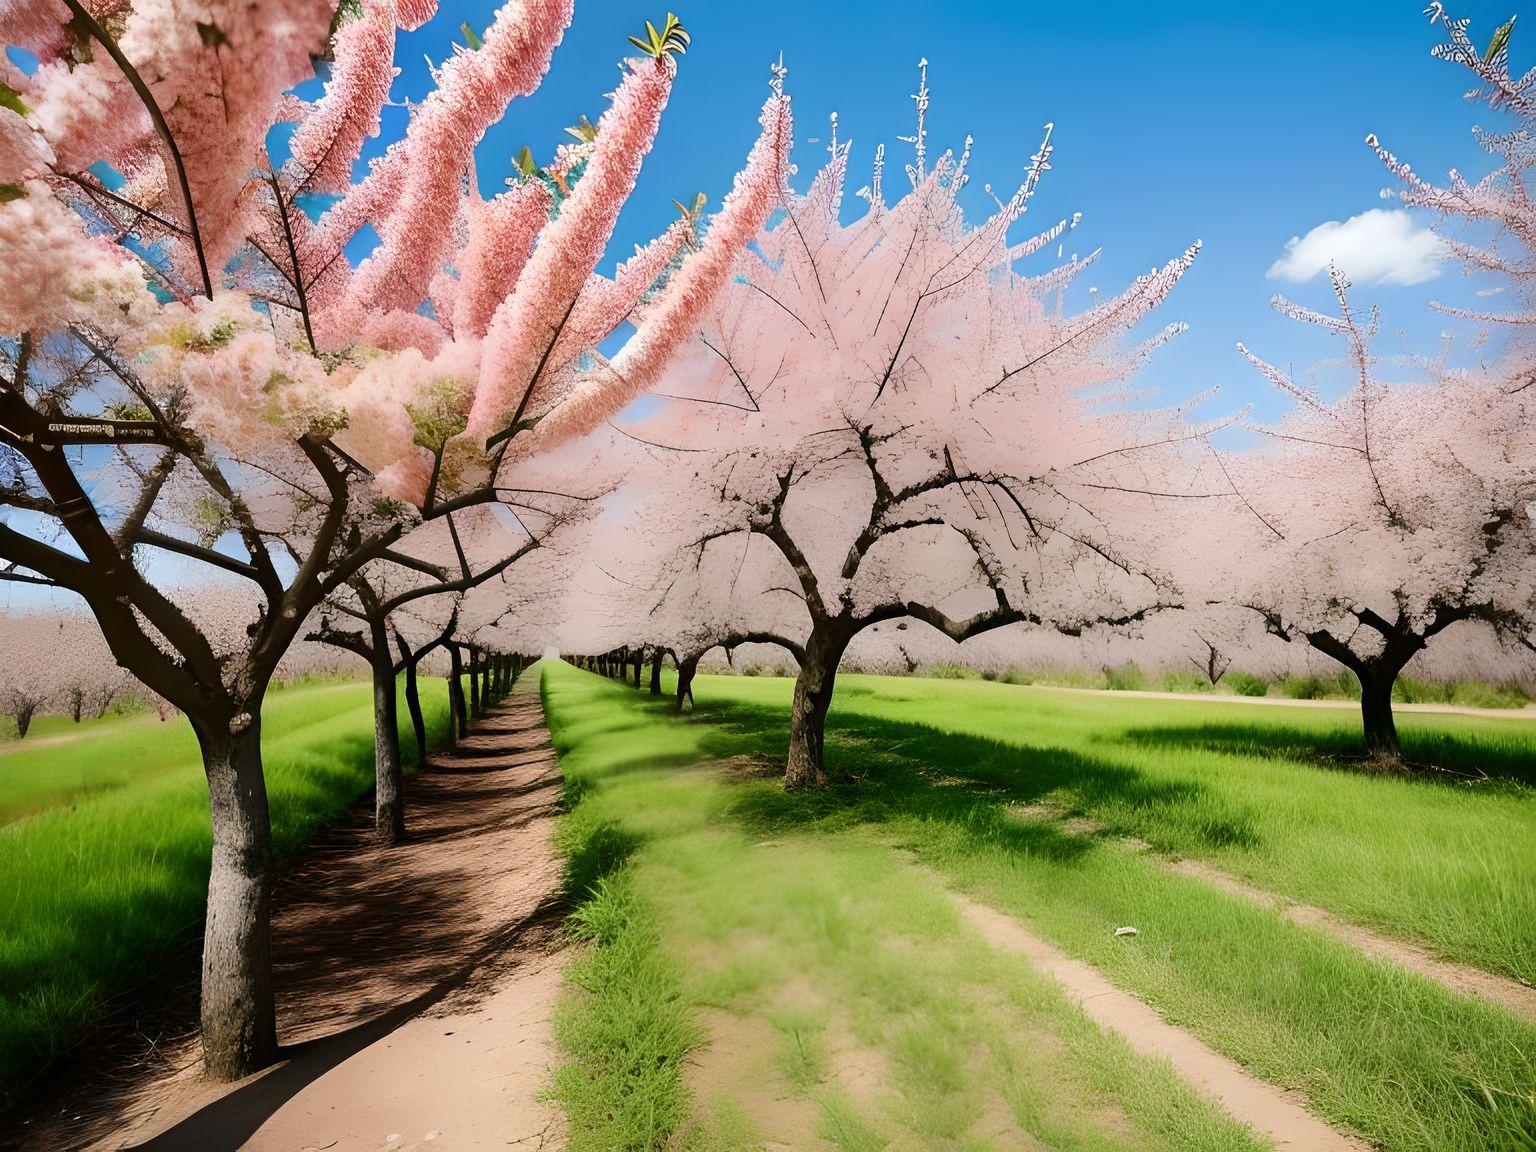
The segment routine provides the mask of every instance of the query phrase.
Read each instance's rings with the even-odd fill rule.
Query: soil
[[[1242,1066],[1205,1045],[1193,1035],[1164,1021],[1150,1006],[1108,982],[1096,969],[1063,953],[1013,917],[954,893],[950,894],[965,917],[992,946],[1022,954],[1036,970],[1055,979],[1094,1022],[1121,1035],[1136,1052],[1167,1059],[1181,1076],[1257,1132],[1270,1136],[1282,1152],[1367,1152],[1371,1145],[1336,1130],[1311,1114],[1297,1096],[1249,1074]]]
[[[1388,961],[1464,995],[1485,998],[1536,1025],[1536,989],[1511,977],[1498,975],[1473,966],[1442,959],[1424,946],[1387,937],[1348,921],[1323,909],[1292,901],[1282,896],[1252,887],[1240,879],[1197,860],[1187,858],[1165,863],[1171,871],[1207,882],[1223,890],[1275,909],[1291,921],[1319,929],[1375,958]]]
[[[559,989],[563,942],[559,927],[561,869],[552,844],[561,780],[536,692],[519,691],[490,712],[454,752],[432,756],[426,770],[407,778],[407,840],[387,849],[373,839],[371,802],[302,853],[277,884],[273,925],[279,1032],[285,1059],[236,1084],[212,1084],[200,1078],[198,1045],[185,989],[169,1000],[180,1008],[179,1030],[139,1028],[137,1051],[121,1039],[86,1047],[110,1055],[111,1064],[66,1070],[62,1093],[23,1121],[16,1147],[171,1152],[269,1152],[560,1147],[559,1115],[537,1098],[554,1054],[549,1017]]]

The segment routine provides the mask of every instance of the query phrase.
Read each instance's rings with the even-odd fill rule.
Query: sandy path
[[[1157,691],[1096,689],[1040,684],[1027,685],[1046,691],[1148,699],[1227,704],[1251,704],[1264,706],[1344,709],[1359,712],[1359,701],[1330,699],[1294,699],[1282,697],[1252,697],[1214,693],[1182,693]],[[1393,703],[1393,712],[1401,713],[1449,714],[1504,719],[1536,720],[1536,706],[1528,705],[1522,708],[1500,709],[1434,704]]]
[[[1515,979],[1462,963],[1442,959],[1427,947],[1378,934],[1318,907],[1294,902],[1283,896],[1253,887],[1240,879],[1197,860],[1188,858],[1161,862],[1168,870],[1209,883],[1223,890],[1271,908],[1295,923],[1317,928],[1377,959],[1389,961],[1464,995],[1487,998],[1531,1023],[1536,1023],[1536,989]]]
[[[519,691],[495,709],[453,753],[435,756],[427,771],[407,779],[408,841],[387,850],[372,841],[371,810],[357,809],[352,820],[306,852],[277,885],[273,931],[279,1033],[287,1058],[264,1072],[232,1085],[209,1085],[199,1078],[196,1036],[184,1036],[101,1072],[65,1101],[64,1122],[32,1127],[26,1147],[153,1150],[157,1152],[268,1152],[539,1148],[559,1146],[557,1116],[535,1099],[554,1056],[549,1017],[559,988],[562,956],[557,912],[561,870],[551,839],[561,780],[536,692]]]
[[[1298,1096],[1250,1075],[1240,1065],[1212,1049],[1191,1034],[1164,1021],[1151,1007],[1111,984],[1094,967],[1070,957],[1031,932],[1017,919],[951,892],[963,915],[993,946],[1023,954],[1035,969],[1054,978],[1095,1023],[1119,1033],[1136,1052],[1167,1059],[1181,1076],[1221,1103],[1231,1115],[1274,1139],[1278,1149],[1288,1152],[1367,1152],[1371,1145],[1339,1132],[1311,1114]]]

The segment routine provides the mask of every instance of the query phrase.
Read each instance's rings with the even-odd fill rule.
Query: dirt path
[[[1197,860],[1188,858],[1161,862],[1168,870],[1206,882],[1233,894],[1274,909],[1293,922],[1319,929],[1373,957],[1392,962],[1418,975],[1431,979],[1460,994],[1486,998],[1528,1021],[1536,1024],[1536,988],[1476,967],[1438,958],[1431,950],[1420,945],[1383,936],[1328,911],[1253,887],[1240,879]]]
[[[1038,684],[1028,686],[1048,691],[1122,697],[1225,704],[1251,704],[1265,706],[1360,710],[1359,701],[1338,699],[1296,699],[1280,697],[1253,697],[1215,693],[1186,693],[1134,690],[1112,690]],[[1394,712],[1461,715],[1502,719],[1517,719],[1536,720],[1536,706],[1528,705],[1522,708],[1501,709],[1435,704],[1393,703]]]
[[[1231,1115],[1273,1138],[1281,1152],[1368,1152],[1370,1145],[1333,1129],[1308,1111],[1300,1098],[1254,1076],[1189,1033],[1165,1022],[1151,1007],[1111,984],[1094,967],[1072,958],[1034,934],[1017,919],[952,892],[964,916],[994,947],[1022,953],[1035,969],[1054,978],[1097,1024],[1119,1033],[1138,1053],[1166,1058],[1181,1076],[1221,1103]]]
[[[561,869],[551,844],[560,777],[536,692],[519,691],[495,709],[453,753],[432,757],[429,770],[407,779],[409,840],[388,850],[372,842],[370,811],[325,838],[278,884],[273,936],[280,1035],[288,1059],[238,1084],[210,1086],[199,1078],[195,1035],[164,1046],[100,1099],[87,1097],[71,1129],[33,1130],[49,1147],[200,1152],[268,1152],[544,1148],[560,1146],[557,1116],[535,1099],[553,1055],[549,1014],[558,992],[562,957],[557,904]]]

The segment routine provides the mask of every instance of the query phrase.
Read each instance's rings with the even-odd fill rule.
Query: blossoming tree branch
[[[508,534],[502,559],[537,549],[608,486],[583,438],[656,380],[677,340],[721,291],[739,249],[765,221],[780,185],[789,135],[789,100],[776,92],[763,107],[761,136],[702,242],[688,219],[676,223],[606,278],[595,271],[657,131],[688,37],[672,24],[631,60],[596,127],[486,199],[474,179],[474,147],[513,101],[537,89],[572,15],[571,0],[511,0],[483,33],[442,63],[402,137],[362,170],[357,161],[391,92],[395,35],[434,16],[432,0],[200,5],[8,1],[0,6],[0,38],[36,59],[31,73],[0,63],[0,503],[13,512],[0,527],[0,578],[64,588],[83,598],[118,663],[188,715],[203,749],[215,829],[201,1003],[207,1069],[236,1077],[273,1059],[276,1049],[268,938],[272,846],[260,756],[260,707],[274,668],[319,606],[383,565],[421,574],[428,555],[413,540],[428,524]],[[257,590],[248,619],[203,612],[145,571],[154,553],[169,553]],[[331,62],[323,96],[308,103],[289,94],[324,57]],[[508,566],[499,559],[443,582],[452,593]],[[635,331],[611,363],[595,347],[626,321]],[[279,162],[268,150],[273,127],[293,124],[290,155]],[[354,267],[346,248],[368,224],[379,243]]]

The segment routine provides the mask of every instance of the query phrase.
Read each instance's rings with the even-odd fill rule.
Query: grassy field
[[[1037,685],[1107,691],[1150,691],[1197,695],[1261,697],[1308,700],[1360,700],[1359,680],[1346,670],[1331,675],[1281,676],[1271,681],[1236,668],[1225,674],[1217,685],[1190,669],[1147,671],[1134,662],[1097,668],[1065,667],[1010,668],[985,670],[962,664],[940,662],[924,668],[920,674],[929,678],[998,681],[1012,685]],[[1488,709],[1521,710],[1533,702],[1519,684],[1468,680],[1424,680],[1401,675],[1394,684],[1392,698],[1399,703],[1444,705]],[[765,669],[748,665],[747,675],[761,674]]]
[[[22,1078],[72,1044],[125,991],[156,975],[177,946],[196,936],[205,897],[210,846],[206,790],[194,736],[183,720],[161,723],[151,714],[84,723],[58,742],[11,746],[0,758],[0,1106]],[[280,856],[300,846],[372,785],[373,763],[371,695],[366,681],[274,691],[263,713],[263,745],[276,848]],[[439,682],[423,681],[423,703],[433,737],[446,731],[446,695]],[[415,752],[402,706],[404,753],[411,759]]]
[[[1529,778],[1536,740],[1531,722],[1412,715],[1401,722],[1409,756],[1501,777],[1479,785],[1365,775],[1350,760],[1353,718],[1330,711],[1090,696],[978,682],[841,677],[829,727],[828,759],[864,779],[822,795],[785,795],[772,777],[787,741],[789,680],[701,677],[696,712],[680,720],[632,689],[551,663],[543,685],[573,804],[562,833],[589,948],[559,1022],[570,1063],[555,1084],[584,1148],[650,1148],[663,1132],[687,1147],[749,1147],[767,1122],[798,1147],[1019,1147],[1021,1130],[1060,1148],[1253,1147],[1154,1066],[1150,1072],[1017,964],[971,937],[928,875],[903,865],[913,855],[953,887],[1013,915],[1269,1081],[1304,1092],[1319,1115],[1390,1150],[1525,1149],[1536,1134],[1536,1030],[1502,1011],[1365,957],[1335,939],[1158,864],[1158,853],[1199,857],[1247,880],[1498,971],[1531,977],[1536,893],[1536,795],[1515,780]],[[1139,927],[1132,940],[1111,935],[1123,923]],[[700,1047],[700,1027],[726,1043]]]

